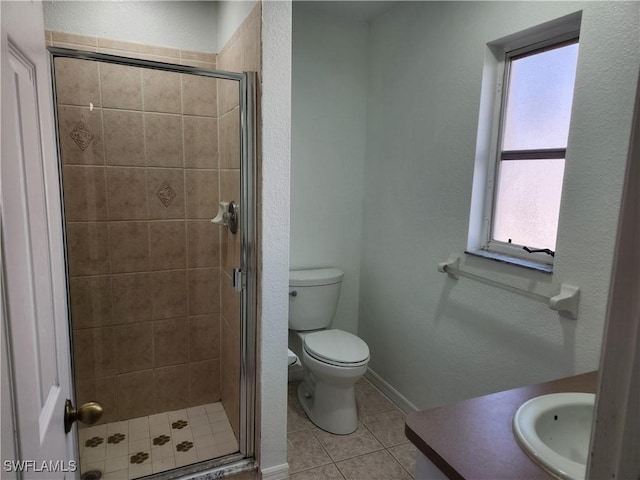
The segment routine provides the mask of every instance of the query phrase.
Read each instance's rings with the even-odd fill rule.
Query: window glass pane
[[[576,43],[513,60],[511,64],[503,138],[503,150],[566,148],[577,62],[578,44]]]
[[[510,238],[512,243],[530,247],[555,249],[564,166],[564,159],[554,159],[550,160],[513,160],[501,162],[497,190],[492,239],[508,243]]]

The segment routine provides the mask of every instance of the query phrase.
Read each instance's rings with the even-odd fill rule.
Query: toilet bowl
[[[335,314],[344,272],[333,267],[325,269],[300,270],[290,272],[290,298],[289,327],[293,332],[290,348],[298,355],[303,367],[303,380],[298,389],[298,398],[304,411],[313,423],[324,430],[336,434],[349,434],[356,430],[358,422],[354,385],[366,372],[369,359],[369,349],[366,343],[355,335],[338,329],[327,329]]]
[[[321,331],[305,335],[302,355],[303,381],[298,388],[298,398],[304,411],[316,426],[335,434],[348,434],[356,430],[358,422],[354,388],[355,383],[366,373],[369,359],[369,349],[365,342],[356,336],[344,331],[334,329]]]

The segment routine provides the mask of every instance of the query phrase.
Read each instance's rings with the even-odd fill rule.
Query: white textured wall
[[[87,35],[182,49],[210,52],[217,52],[222,46],[217,44],[217,27],[216,2],[206,1],[48,1],[43,2],[45,28],[49,30]]]
[[[359,333],[372,349],[370,367],[420,408],[456,400],[598,368],[618,213],[640,60],[639,3],[612,2],[532,2],[406,2],[386,12],[372,23],[369,56],[370,61]],[[566,320],[543,304],[463,277],[456,281],[436,271],[437,263],[466,248],[482,72],[486,43],[580,9],[583,13],[572,128],[570,133],[554,273],[551,277],[481,259],[469,260],[487,270],[512,272],[534,283],[567,282],[582,288],[579,319]]]
[[[265,478],[286,478],[286,461],[287,358],[289,235],[289,205],[291,125],[291,1],[268,1],[263,3],[262,44],[263,69],[262,74],[262,141],[261,234],[261,274],[262,280],[260,330],[260,386],[261,392],[260,415],[260,465]]]
[[[216,35],[218,50],[219,52],[224,47],[233,34],[246,18],[256,4],[256,0],[247,1],[239,0],[233,1],[222,1],[216,2],[216,16],[217,30]]]
[[[293,7],[292,127],[291,194],[291,268],[337,266],[345,271],[340,300],[332,327],[357,333],[364,163],[366,136],[367,26],[363,21],[344,20],[314,6],[312,2],[296,2]]]

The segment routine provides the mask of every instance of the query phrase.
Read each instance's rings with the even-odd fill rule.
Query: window
[[[573,34],[504,53],[504,75],[498,89],[500,114],[497,122],[493,157],[494,165],[489,164],[480,248],[485,251],[552,265],[555,249],[568,135],[578,52],[578,37]]]

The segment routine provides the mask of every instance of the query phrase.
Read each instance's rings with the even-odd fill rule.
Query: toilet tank
[[[297,270],[290,271],[289,280],[289,329],[299,331],[313,330],[327,328],[331,323],[336,311],[344,272],[337,268],[321,268],[317,269]]]

